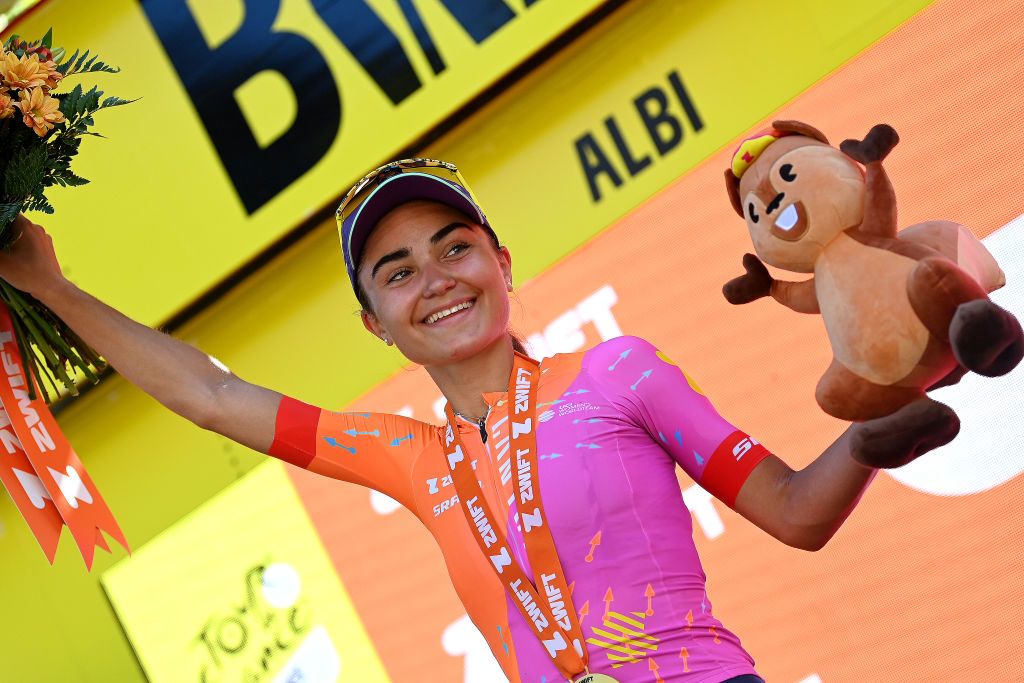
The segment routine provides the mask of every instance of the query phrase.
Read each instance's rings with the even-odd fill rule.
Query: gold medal
[[[574,683],[617,683],[616,679],[604,674],[596,673],[584,673],[580,678],[575,679]]]

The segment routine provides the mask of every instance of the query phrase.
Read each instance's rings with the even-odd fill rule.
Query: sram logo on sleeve
[[[760,443],[751,437],[745,437],[732,448],[732,453],[738,463],[752,448]]]
[[[741,431],[737,430],[724,439],[710,457],[698,483],[710,493],[730,507],[734,507],[736,497],[741,487],[755,467],[770,454],[758,441]]]

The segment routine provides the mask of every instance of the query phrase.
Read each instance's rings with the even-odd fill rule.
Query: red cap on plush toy
[[[789,132],[769,129],[743,140],[737,148],[732,158],[731,171],[737,179],[741,178],[745,171],[751,166],[767,147],[781,137],[792,134]]]

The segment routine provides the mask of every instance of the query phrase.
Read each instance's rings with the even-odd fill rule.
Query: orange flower
[[[4,91],[0,93],[0,119],[4,119],[12,117],[14,114],[14,110],[15,106],[9,92]]]
[[[4,59],[0,66],[0,74],[5,85],[10,88],[26,89],[41,86],[47,82],[48,70],[42,68],[38,55],[34,54],[24,56],[20,58],[13,53],[8,52],[4,54]]]
[[[48,91],[56,87],[64,76],[61,72],[57,70],[57,64],[51,60],[40,63],[40,74],[45,77],[45,82],[44,86]]]
[[[39,137],[43,137],[56,124],[64,121],[65,117],[59,110],[59,100],[45,94],[42,88],[34,88],[30,90],[23,90],[19,93],[20,101],[14,105],[20,109],[23,116],[24,123],[33,129]]]

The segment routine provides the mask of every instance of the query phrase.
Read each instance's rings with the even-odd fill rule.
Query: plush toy
[[[987,293],[1004,286],[1005,278],[994,258],[966,227],[947,221],[930,221],[896,231],[896,198],[882,163],[899,139],[890,125],[875,125],[863,140],[846,140],[836,150],[817,129],[798,121],[775,121],[771,130],[743,141],[725,175],[729,196],[736,211],[745,219],[757,255],[744,255],[745,274],[728,282],[722,289],[729,302],[740,305],[768,295],[797,312],[822,314],[835,359],[817,384],[816,400],[826,413],[841,419],[864,423],[855,435],[855,458],[874,466],[895,467],[954,438],[960,422],[951,408],[926,397],[926,390],[957,382],[968,370],[991,377],[1007,373],[1024,357],[1024,335],[1015,317],[989,300]],[[814,275],[808,280],[796,283],[773,279],[763,262],[781,269]]]

